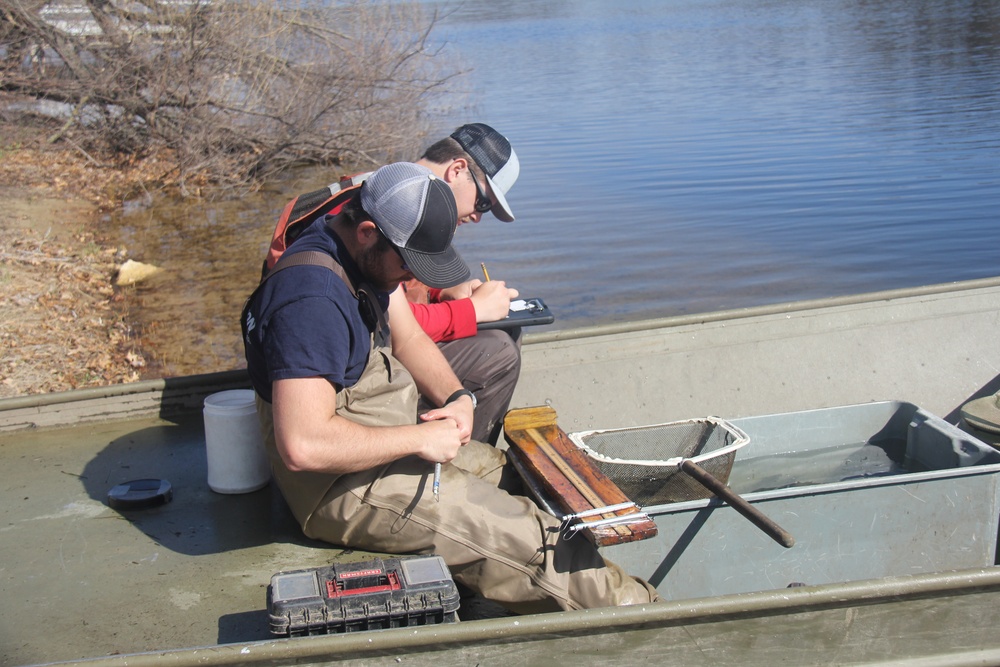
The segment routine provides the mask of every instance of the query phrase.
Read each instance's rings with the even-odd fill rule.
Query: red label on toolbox
[[[380,583],[375,585],[350,589],[345,589],[339,581],[332,581],[328,580],[326,583],[327,591],[327,597],[334,598],[398,590],[402,588],[399,578],[396,572],[390,571],[380,578]]]
[[[342,572],[339,576],[340,579],[346,579],[359,577],[363,576],[367,576],[378,575],[383,573],[383,569],[371,569],[367,570],[363,570],[351,572],[343,573]]]

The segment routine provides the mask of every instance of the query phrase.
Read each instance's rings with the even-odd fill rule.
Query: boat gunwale
[[[690,325],[812,310],[995,287],[1000,287],[1000,276],[995,277],[823,298],[667,317],[544,332],[525,333],[523,344],[530,345],[686,326]],[[44,408],[72,402],[146,394],[176,392],[216,385],[221,386],[250,387],[249,378],[245,368],[202,374],[145,380],[132,383],[86,388],[57,392],[0,398],[0,414],[20,409]],[[5,430],[0,421],[0,432]]]

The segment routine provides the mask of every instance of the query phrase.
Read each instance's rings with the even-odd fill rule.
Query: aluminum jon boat
[[[0,400],[0,446],[5,470],[0,486],[0,664],[180,665],[349,664],[377,665],[622,664],[733,665],[820,664],[979,665],[1000,663],[1000,569],[996,566],[998,497],[988,481],[997,475],[988,435],[960,423],[960,408],[970,400],[1000,392],[1000,278],[527,336],[515,407],[550,405],[567,432],[634,427],[712,414],[739,423],[751,437],[749,453],[756,439],[777,451],[790,441],[819,442],[880,413],[903,414],[903,432],[918,413],[934,424],[933,450],[978,453],[949,470],[913,472],[916,486],[877,479],[793,489],[746,490],[746,497],[796,534],[796,546],[784,550],[714,499],[654,512],[659,538],[611,548],[607,556],[656,581],[669,598],[661,604],[526,616],[501,616],[457,623],[276,640],[269,633],[264,592],[273,573],[371,557],[304,538],[273,486],[242,495],[217,495],[206,486],[203,398],[221,390],[249,386],[242,371]],[[143,478],[169,479],[174,499],[159,508],[120,512],[107,506],[107,492],[121,481]],[[863,499],[861,508],[895,502],[885,522],[842,509],[855,489],[890,498]],[[940,495],[930,495],[922,485],[936,476],[948,478]],[[966,510],[940,519],[926,511],[944,506]],[[735,465],[731,485],[741,484]]]

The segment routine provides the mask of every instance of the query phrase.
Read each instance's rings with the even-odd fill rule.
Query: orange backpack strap
[[[284,207],[274,230],[270,246],[262,268],[261,279],[265,276],[276,264],[289,245],[315,220],[341,205],[354,195],[357,188],[373,172],[366,172],[344,177],[339,181],[321,189],[295,197]]]

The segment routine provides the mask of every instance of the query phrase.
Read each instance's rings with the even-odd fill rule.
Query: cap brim
[[[496,201],[496,203],[491,210],[494,216],[498,219],[505,222],[513,222],[515,218],[506,200],[502,189],[497,186],[492,179],[487,174],[486,178]]]
[[[454,248],[449,246],[444,252],[432,254],[425,253],[405,248],[398,248],[409,269],[419,281],[430,287],[442,289],[457,285],[470,279],[471,273],[466,263]]]

